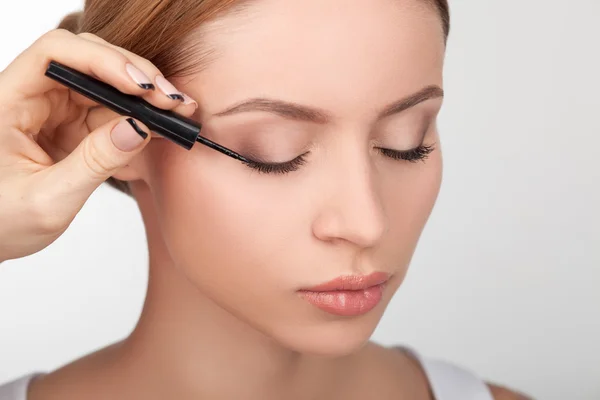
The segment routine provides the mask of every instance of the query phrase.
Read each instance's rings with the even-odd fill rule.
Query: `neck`
[[[148,202],[150,197],[138,192],[137,197],[143,212],[149,247],[150,271],[147,296],[139,322],[133,332],[119,347],[119,369],[125,369],[121,375],[130,380],[137,394],[142,390],[153,395],[145,397],[189,399],[208,398],[277,399],[286,398],[315,398],[331,389],[345,374],[341,365],[348,364],[346,356],[336,358],[303,354],[287,349],[228,312],[205,296],[181,274],[170,256]]]

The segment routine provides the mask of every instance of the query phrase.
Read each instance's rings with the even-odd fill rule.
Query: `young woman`
[[[143,215],[149,247],[150,271],[147,298],[139,322],[129,337],[50,373],[34,373],[0,388],[1,400],[88,399],[397,399],[478,400],[523,398],[508,390],[485,383],[471,373],[448,363],[425,359],[409,348],[385,348],[368,341],[386,307],[403,280],[421,232],[435,202],[441,179],[442,164],[436,122],[443,98],[442,68],[449,23],[446,0],[260,0],[87,0],[84,12],[68,16],[59,29],[48,33],[26,50],[0,76],[0,261],[22,257],[41,250],[59,237],[97,186],[106,180],[135,198]],[[99,78],[126,93],[138,95],[155,105],[202,121],[203,135],[251,160],[244,164],[200,144],[188,151],[150,132],[141,122],[118,116],[43,76],[51,59]]]

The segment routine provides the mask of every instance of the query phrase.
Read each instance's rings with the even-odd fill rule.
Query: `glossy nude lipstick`
[[[198,122],[169,110],[164,110],[154,106],[140,97],[122,93],[115,88],[95,78],[54,61],[51,61],[44,75],[50,78],[121,115],[132,117],[144,123],[152,131],[188,150],[192,148],[195,142],[199,142],[228,156],[243,162],[250,162],[245,157],[210,140],[200,136],[201,126]]]
[[[381,300],[384,288],[386,283],[390,277],[389,273],[378,272],[365,276],[342,276],[328,282],[306,289],[298,290],[299,295],[304,299],[322,310],[335,315],[346,316],[356,316],[364,314],[373,309]]]

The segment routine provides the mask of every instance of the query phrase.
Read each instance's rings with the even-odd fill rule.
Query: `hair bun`
[[[64,17],[58,26],[58,28],[67,30],[73,33],[79,33],[81,18],[82,20],[83,12],[81,11],[71,13]]]

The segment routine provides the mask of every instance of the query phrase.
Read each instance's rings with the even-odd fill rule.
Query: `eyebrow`
[[[263,111],[276,114],[285,118],[322,124],[330,122],[333,118],[327,111],[320,109],[281,100],[265,98],[252,98],[244,101],[213,115],[218,116],[225,116],[239,113],[255,111]],[[400,113],[430,99],[439,98],[445,96],[443,91],[438,85],[430,85],[385,107],[378,115],[377,119],[381,119],[396,114]]]

